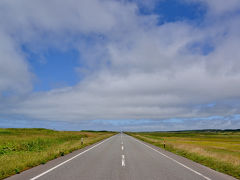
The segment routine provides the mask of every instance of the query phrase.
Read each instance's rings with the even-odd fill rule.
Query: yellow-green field
[[[82,132],[56,131],[44,129],[0,129],[0,179],[4,178],[22,171],[40,164],[44,164],[48,161],[76,150],[84,147],[111,136],[116,133],[110,132]],[[85,144],[81,145],[81,140],[82,136],[84,139],[84,143]]]
[[[185,157],[209,167],[216,170],[230,175],[240,179],[240,132],[234,131],[220,131],[216,132],[212,131],[187,131],[183,132],[156,132],[134,133],[126,133],[137,138],[157,146],[163,148],[163,143],[165,140],[166,147],[165,149],[174,153]]]

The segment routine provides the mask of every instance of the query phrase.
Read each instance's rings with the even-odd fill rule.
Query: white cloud
[[[137,7],[133,4],[128,3],[127,6],[116,1],[82,0],[81,1],[75,0],[63,1],[65,0],[53,0],[49,1],[45,0],[38,0],[34,2],[30,0],[24,0],[20,2],[13,0],[4,0],[0,2],[1,14],[1,23],[3,28],[12,33],[15,33],[18,38],[24,35],[23,38],[27,38],[31,41],[42,33],[48,36],[48,33],[53,33],[56,35],[62,35],[62,33],[69,33],[68,36],[72,33],[83,33],[87,34],[96,33],[107,33],[124,24],[131,25],[131,22],[134,21],[134,14]]]
[[[15,45],[16,45],[9,36],[0,30],[0,40],[1,38],[0,45],[0,101],[3,97],[3,93],[5,95],[10,93],[15,94],[24,94],[30,91],[31,89],[31,74],[28,69],[28,66],[25,60],[24,61],[24,56],[20,53],[18,49]]]
[[[235,11],[240,10],[240,4],[239,0],[227,0],[229,1],[221,0],[185,0],[183,1],[194,2],[200,2],[206,5],[208,9],[208,12],[210,16],[215,15],[213,16],[220,15],[221,15],[225,13],[230,13]]]
[[[218,14],[226,13],[238,10],[240,10],[240,2],[237,0],[228,0],[227,2],[223,0],[212,0],[210,1],[204,0],[209,6],[211,12]]]
[[[86,60],[90,70],[79,67],[79,72],[84,73],[87,77],[76,86],[52,90],[48,92],[32,93],[22,101],[7,109],[0,109],[1,114],[22,115],[29,119],[52,120],[71,122],[81,122],[99,119],[115,120],[128,119],[151,119],[155,121],[171,118],[187,118],[239,114],[239,103],[230,100],[240,98],[239,46],[240,38],[238,30],[240,26],[238,14],[233,14],[230,19],[222,19],[221,23],[217,20],[211,23],[206,19],[202,26],[195,26],[186,22],[177,22],[167,23],[160,26],[156,24],[157,16],[144,16],[137,13],[137,4],[120,1],[100,1],[96,0],[88,1],[31,1],[27,0],[19,2],[9,0],[0,2],[1,15],[5,17],[4,21],[0,21],[1,28],[5,33],[2,38],[9,46],[3,46],[4,43],[0,43],[0,54],[3,58],[5,52],[9,52],[0,63],[4,64],[13,61],[2,77],[6,84],[0,82],[0,92],[9,88],[23,90],[30,85],[31,75],[28,70],[26,62],[16,46],[27,42],[40,51],[43,45],[68,48],[63,44],[67,42],[79,50],[82,56]],[[227,3],[213,4],[218,1],[207,2],[209,7],[209,14],[215,14],[224,13],[235,10],[237,3],[233,0],[225,6],[222,6]],[[103,38],[95,38],[93,46],[86,45],[81,38],[74,39],[76,36],[99,36]],[[208,107],[204,105],[215,102],[218,104],[213,107]],[[206,54],[202,53],[203,49],[211,47]],[[11,76],[5,73],[12,72]]]

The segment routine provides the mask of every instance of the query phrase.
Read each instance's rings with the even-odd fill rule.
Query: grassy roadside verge
[[[159,147],[163,149],[163,143],[165,140],[165,150],[172,152],[178,155],[182,156],[209,167],[215,170],[232,176],[240,180],[240,132],[178,132],[152,132],[144,133],[125,133],[143,141],[144,141]]]
[[[109,137],[117,133],[112,132],[93,132],[83,131],[79,132],[61,131],[57,131],[45,129],[0,129],[0,179],[2,179],[25,170],[40,164],[44,164],[48,161],[64,155],[69,153],[75,150],[80,149],[87,146]],[[81,145],[81,138],[84,138],[84,143],[85,144]]]

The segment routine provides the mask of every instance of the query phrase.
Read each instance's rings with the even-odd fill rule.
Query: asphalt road
[[[79,150],[60,158],[51,161],[44,165],[41,165],[8,178],[8,180],[25,180],[29,179],[34,180],[36,179],[41,180],[232,180],[233,178],[227,175],[217,172],[199,164],[193,162],[189,160],[143,142],[124,134],[119,134],[84,149]]]

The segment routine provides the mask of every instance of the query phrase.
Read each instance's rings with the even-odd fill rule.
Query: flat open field
[[[134,133],[126,133],[147,142],[155,145],[159,147],[163,148],[164,140],[166,145],[165,149],[172,152],[190,159],[196,162],[200,163],[213,169],[230,175],[240,179],[240,132],[234,131],[186,131],[182,132],[156,132]]]
[[[46,163],[48,161],[73,151],[84,147],[111,136],[116,133],[110,132],[81,132],[58,131],[43,129],[0,129],[0,179],[4,178],[22,171],[37,165]],[[85,144],[81,145],[81,138],[84,138],[84,143]]]

